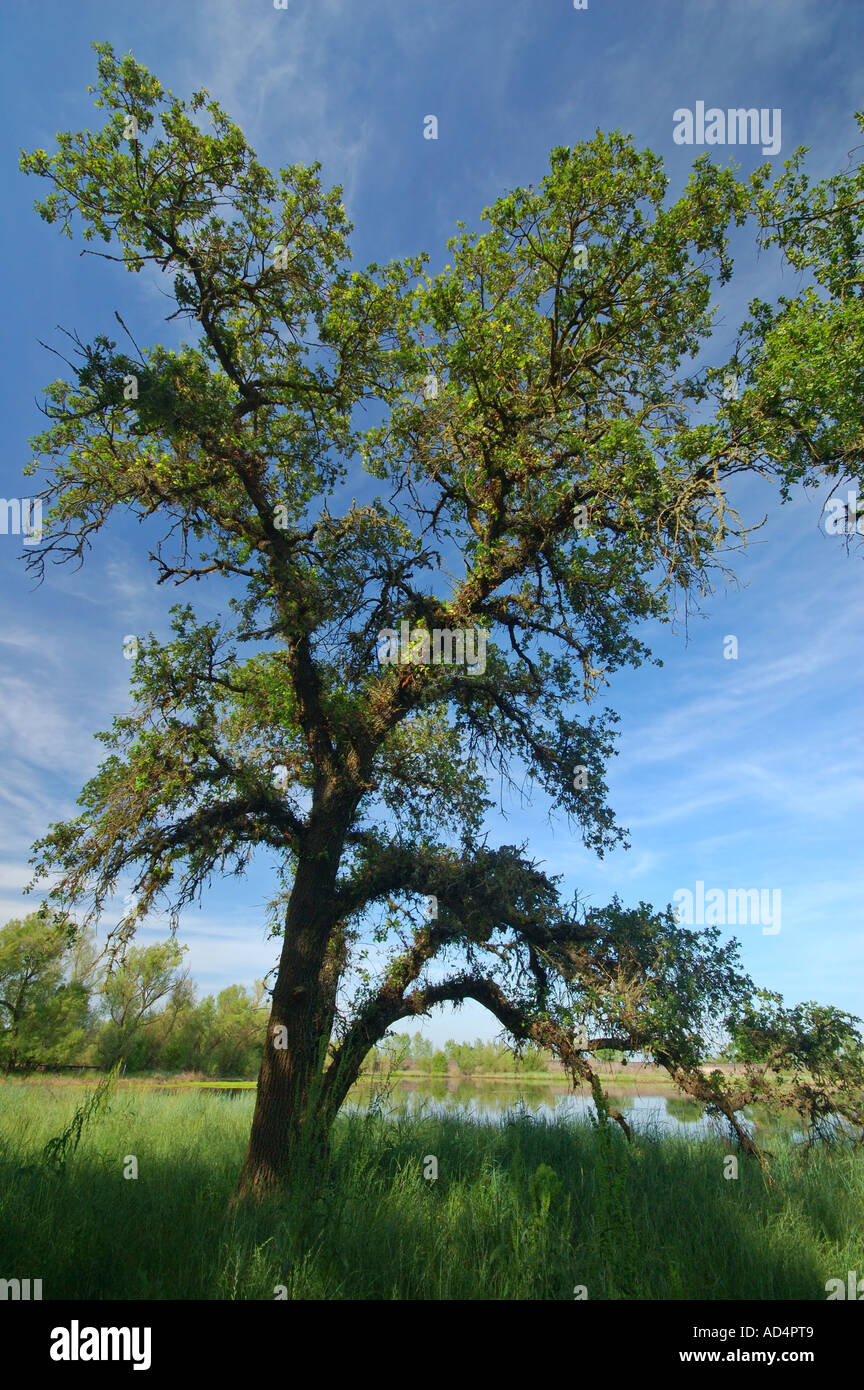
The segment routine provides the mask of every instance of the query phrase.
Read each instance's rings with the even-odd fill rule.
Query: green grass
[[[0,1084],[0,1277],[42,1278],[44,1299],[136,1298],[273,1299],[276,1285],[287,1285],[289,1297],[327,1299],[573,1299],[575,1285],[586,1285],[589,1299],[825,1299],[825,1280],[864,1268],[864,1154],[840,1150],[811,1152],[772,1136],[774,1182],[767,1186],[757,1165],[741,1160],[739,1180],[724,1180],[721,1141],[640,1135],[630,1146],[616,1127],[607,1134],[584,1124],[521,1117],[501,1126],[443,1117],[351,1113],[336,1125],[333,1173],[319,1195],[296,1191],[232,1218],[227,1209],[244,1152],[255,1096],[117,1091],[92,1121],[61,1174],[44,1165],[44,1143],[64,1130],[82,1096],[66,1087]],[[424,1156],[438,1157],[438,1181],[423,1180]],[[122,1177],[126,1154],[138,1159],[138,1180]]]

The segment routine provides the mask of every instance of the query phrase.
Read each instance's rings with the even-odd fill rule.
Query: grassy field
[[[340,1117],[335,1136],[333,1172],[319,1194],[298,1191],[233,1218],[227,1208],[244,1153],[254,1099],[253,1092],[232,1097],[203,1092],[116,1091],[84,1129],[80,1144],[59,1170],[41,1157],[46,1142],[64,1132],[83,1096],[78,1088],[0,1082],[0,1277],[42,1278],[43,1298],[272,1299],[281,1285],[292,1299],[573,1299],[575,1285],[585,1286],[588,1299],[825,1299],[825,1280],[864,1268],[864,1153],[811,1151],[778,1138],[770,1185],[756,1165],[741,1160],[738,1180],[723,1179],[724,1143],[642,1135],[629,1146],[620,1131],[521,1117],[498,1127],[451,1118],[351,1114]],[[438,1158],[437,1182],[423,1177],[427,1155]],[[138,1159],[138,1179],[123,1178],[129,1155]]]

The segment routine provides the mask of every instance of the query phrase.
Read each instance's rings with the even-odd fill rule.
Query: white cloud
[[[184,94],[204,85],[238,124],[262,159],[275,156],[274,167],[320,160],[325,184],[340,182],[345,187],[347,204],[352,200],[367,146],[368,123],[359,122],[343,101],[347,76],[356,66],[356,52],[339,42],[355,10],[346,0],[317,0],[314,5],[293,4],[286,10],[274,10],[271,5],[250,6],[231,0],[210,0],[194,24],[188,56],[178,62]]]

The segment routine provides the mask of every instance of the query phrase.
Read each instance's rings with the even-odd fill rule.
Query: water
[[[409,1114],[453,1115],[472,1121],[505,1123],[508,1117],[525,1113],[553,1122],[560,1119],[575,1119],[586,1122],[597,1113],[588,1091],[573,1093],[563,1082],[492,1080],[399,1079],[387,1084],[363,1082],[355,1087],[344,1109],[364,1110],[374,1103],[384,1112],[406,1108]],[[618,1110],[635,1133],[675,1133],[711,1137],[729,1129],[704,1115],[701,1105],[670,1090],[637,1083],[628,1087],[607,1085],[611,1110]],[[782,1128],[793,1134],[800,1131],[800,1120],[794,1115],[770,1117],[754,1108],[741,1117],[749,1134]]]
[[[412,1114],[459,1116],[467,1121],[502,1124],[514,1116],[526,1114],[552,1122],[564,1119],[588,1122],[597,1114],[587,1086],[575,1094],[561,1078],[556,1080],[511,1078],[471,1079],[450,1077],[394,1078],[390,1082],[366,1079],[356,1084],[344,1106],[345,1111],[365,1111],[375,1104],[384,1114],[405,1111]],[[645,1081],[628,1084],[606,1080],[604,1087],[612,1110],[619,1110],[634,1134],[681,1134],[699,1138],[724,1135],[734,1143],[726,1123],[707,1117],[700,1103],[678,1094],[672,1087]],[[782,1134],[797,1142],[807,1138],[800,1117],[793,1112],[769,1112],[761,1107],[749,1107],[738,1116],[744,1130],[764,1145],[772,1136]],[[200,1089],[232,1098],[254,1095],[255,1086],[204,1085]],[[840,1139],[849,1127],[839,1118],[833,1130]]]

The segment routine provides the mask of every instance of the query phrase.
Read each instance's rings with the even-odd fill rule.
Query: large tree
[[[713,572],[745,527],[726,499],[729,479],[748,470],[770,474],[783,489],[802,475],[765,425],[778,403],[762,383],[760,412],[726,396],[727,363],[697,370],[692,361],[710,335],[714,287],[730,278],[729,229],[746,221],[758,189],[702,158],[674,202],[659,158],[617,133],[551,152],[549,175],[487,208],[483,234],[460,227],[443,272],[426,274],[426,255],[352,271],[341,190],[322,188],[316,165],[269,172],[206,91],[180,102],[139,64],[97,44],[100,131],[60,134],[57,151],[24,154],[23,167],[53,185],[39,212],[71,236],[74,222],[132,272],[158,266],[194,339],[176,350],[140,349],[122,318],[123,339],[76,343],[71,378],[47,389],[48,429],[35,443],[50,512],[45,540],[29,563],[80,559],[119,509],[162,527],[152,555],[160,581],[227,583],[232,620],[198,623],[190,606],[175,608],[173,641],[144,640],[133,668],[134,709],[103,736],[112,752],[82,794],[79,818],[53,828],[37,849],[37,872],[60,871],[54,897],[100,917],[121,876],[134,872],[136,904],[114,934],[119,949],[149,908],[166,901],[175,915],[219,872],[242,871],[256,851],[274,852],[282,869],[272,911],[282,944],[241,1192],[267,1190],[320,1147],[368,1049],[395,1023],[446,1001],[479,1000],[518,1042],[554,1048],[605,1104],[589,1055],[600,1046],[651,1054],[741,1130],[729,1095],[700,1069],[712,1030],[746,1018],[753,1057],[768,1048],[735,947],[643,905],[581,912],[518,846],[490,847],[483,831],[493,785],[512,775],[531,779],[599,854],[625,838],[608,804],[603,770],[613,750],[615,713],[585,710],[615,670],[649,658],[638,625],[709,589]],[[853,1021],[830,1011],[844,1057],[856,1048]],[[458,661],[463,634],[476,660]]]

